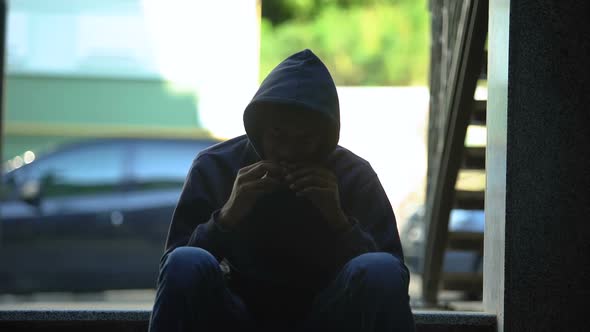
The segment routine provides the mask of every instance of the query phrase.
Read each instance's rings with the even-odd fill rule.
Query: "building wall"
[[[3,161],[27,150],[38,150],[63,141],[94,137],[131,136],[166,137],[194,137],[203,135],[197,109],[197,97],[192,93],[177,93],[164,80],[150,79],[124,79],[118,78],[41,76],[11,75],[6,78],[6,101],[4,120],[5,132]]]

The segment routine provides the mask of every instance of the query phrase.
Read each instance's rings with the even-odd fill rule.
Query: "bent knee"
[[[392,254],[383,252],[375,252],[373,253],[368,253],[358,256],[351,261],[358,273],[362,274],[365,277],[366,281],[381,288],[393,288],[397,290],[402,290],[407,289],[409,282],[409,276],[406,268],[401,260]]]
[[[162,272],[163,275],[169,283],[179,287],[187,287],[199,282],[204,282],[208,280],[214,280],[220,272],[218,263],[214,256],[204,249],[193,247],[178,247],[168,254],[164,261]]]
[[[351,262],[367,270],[396,270],[403,269],[403,263],[395,256],[389,253],[383,252],[373,252],[360,255],[354,258]]]
[[[195,264],[200,265],[217,264],[217,261],[213,255],[207,251],[201,248],[184,246],[185,247],[178,247],[168,254],[166,260],[166,264],[175,265],[193,265]]]

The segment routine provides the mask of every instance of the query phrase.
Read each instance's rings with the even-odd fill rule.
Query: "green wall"
[[[188,93],[179,93],[172,90],[167,82],[160,80],[153,80],[43,76],[20,76],[10,75],[6,77],[3,153],[3,161],[27,150],[38,151],[67,140],[96,137],[199,137],[205,135],[198,118],[196,94]]]

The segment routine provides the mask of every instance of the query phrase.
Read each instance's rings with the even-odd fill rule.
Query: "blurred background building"
[[[165,4],[160,1],[136,0],[112,1],[82,1],[60,0],[47,3],[31,0],[14,0],[9,2],[6,109],[3,159],[6,169],[17,168],[37,155],[67,141],[99,137],[130,137],[193,138],[211,135],[222,139],[242,134],[241,112],[265,75],[285,57],[304,48],[310,48],[322,58],[330,70],[340,90],[343,126],[341,143],[373,163],[401,220],[422,196],[426,163],[425,130],[428,104],[427,77],[429,46],[429,19],[426,1],[177,1]]]

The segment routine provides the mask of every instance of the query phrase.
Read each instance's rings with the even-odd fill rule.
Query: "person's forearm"
[[[208,251],[212,254],[220,261],[225,255],[225,249],[230,241],[230,238],[232,233],[230,228],[225,228],[225,226],[219,222],[219,210],[212,213],[211,218],[205,223],[199,224],[193,232],[188,242],[188,245],[202,248]]]
[[[335,253],[336,257],[335,258],[338,262],[345,263],[355,257],[364,253],[375,251],[377,250],[376,245],[371,236],[362,230],[358,221],[351,217],[347,217],[348,229],[344,232],[338,234],[337,238],[338,248]]]
[[[339,212],[335,217],[334,216],[330,222],[331,227],[333,232],[338,236],[345,234],[351,231],[353,227],[353,223],[351,223],[350,219],[343,212]]]
[[[216,219],[214,219],[214,221],[218,226],[221,229],[225,231],[229,231],[233,229],[236,222],[235,218],[233,217],[225,207],[221,208],[223,209],[220,209]]]

